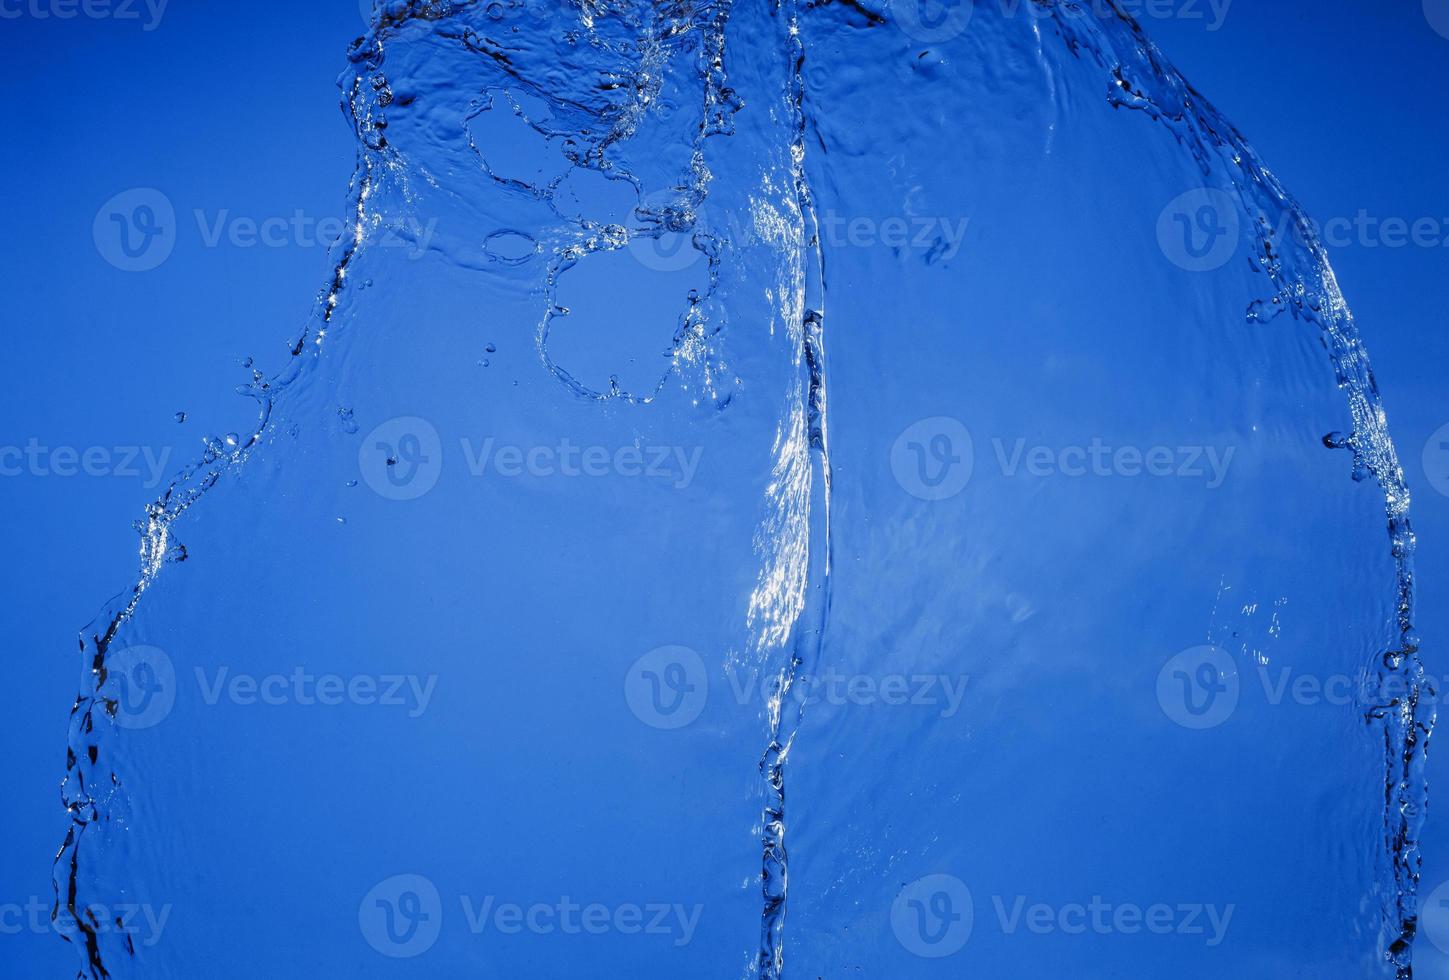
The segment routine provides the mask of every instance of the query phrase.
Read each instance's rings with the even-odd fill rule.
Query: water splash
[[[72,821],[55,864],[56,918],[75,924],[89,977],[109,977],[138,952],[88,915],[85,894],[100,889],[89,866],[126,825],[128,777],[115,751],[116,679],[106,670],[109,649],[168,565],[185,560],[181,520],[211,489],[297,425],[286,409],[312,396],[305,383],[334,338],[355,328],[346,314],[365,280],[355,268],[382,230],[406,228],[387,206],[441,198],[458,213],[506,212],[511,220],[480,237],[444,230],[429,247],[457,268],[505,282],[537,316],[533,339],[539,367],[575,400],[600,412],[644,408],[681,391],[709,423],[726,415],[754,380],[739,362],[774,358],[773,446],[755,542],[759,565],[743,616],[751,665],[776,678],[764,712],[759,938],[749,940],[750,975],[784,977],[790,869],[786,793],[790,749],[806,734],[804,702],[791,693],[819,665],[830,622],[835,540],[826,345],[826,257],[811,166],[823,151],[807,20],[847,21],[863,32],[893,29],[899,10],[880,4],[633,3],[622,0],[510,5],[414,0],[381,4],[368,35],[354,43],[341,89],[358,138],[358,162],[348,206],[354,224],[285,369],[243,391],[259,403],[258,422],[245,436],[212,441],[145,512],[136,582],[104,608],[82,636],[83,683],[72,713],[63,799]],[[1064,55],[1097,63],[1112,105],[1142,113],[1169,129],[1206,177],[1221,182],[1259,229],[1252,264],[1271,292],[1248,307],[1247,320],[1263,324],[1284,313],[1319,330],[1353,417],[1352,432],[1327,441],[1352,452],[1355,478],[1376,480],[1383,492],[1397,577],[1394,601],[1401,643],[1373,664],[1382,685],[1397,677],[1409,694],[1363,710],[1384,742],[1384,951],[1400,977],[1410,977],[1425,797],[1424,759],[1435,711],[1413,631],[1413,534],[1408,517],[1409,498],[1362,342],[1310,222],[1242,138],[1169,64],[1126,15],[1106,20],[1065,16],[1066,4],[1034,0],[1062,48],[1037,31],[1029,63],[1042,77],[1048,116],[1065,114],[1056,63]],[[628,255],[651,272],[652,309],[669,311],[616,351],[579,347],[580,321],[611,305],[591,271]],[[768,251],[769,334],[782,342],[763,355],[731,337],[731,311],[747,278],[731,271],[753,247]],[[711,193],[732,166],[751,177],[747,223]],[[1285,211],[1309,247],[1298,252],[1273,238]],[[739,164],[731,144],[762,143],[758,158]],[[464,63],[481,83],[474,92],[448,71]],[[730,77],[737,60],[758,71],[758,77]],[[358,431],[349,408],[336,410],[350,435]],[[933,247],[922,263],[939,271],[942,251]],[[913,70],[928,73],[936,66],[924,51]],[[737,51],[741,36],[761,50]]]
[[[1223,178],[1243,213],[1252,218],[1258,250],[1250,262],[1273,290],[1269,298],[1253,300],[1246,312],[1247,321],[1261,324],[1286,313],[1320,331],[1354,424],[1352,435],[1326,437],[1328,447],[1350,449],[1354,480],[1375,479],[1384,494],[1389,543],[1397,571],[1394,600],[1400,642],[1369,667],[1380,691],[1403,691],[1385,704],[1365,705],[1365,720],[1381,730],[1385,754],[1384,856],[1393,883],[1384,900],[1385,953],[1401,978],[1412,977],[1412,946],[1417,927],[1417,892],[1422,861],[1419,845],[1427,803],[1426,749],[1436,721],[1436,692],[1418,655],[1419,641],[1414,626],[1414,534],[1409,517],[1410,494],[1388,428],[1387,417],[1363,341],[1311,218],[1265,165],[1240,132],[1194,89],[1125,13],[1104,21],[1066,18],[1055,8],[1055,24],[1072,47],[1095,59],[1109,73],[1108,98],[1112,105],[1144,113],[1170,130],[1199,163],[1205,176]],[[1291,229],[1299,249],[1275,238],[1281,229]]]

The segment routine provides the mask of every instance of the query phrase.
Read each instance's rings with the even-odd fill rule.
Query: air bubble
[[[502,230],[489,235],[484,242],[484,249],[491,259],[507,264],[516,265],[525,263],[537,253],[538,245],[535,239],[526,233],[510,230]]]

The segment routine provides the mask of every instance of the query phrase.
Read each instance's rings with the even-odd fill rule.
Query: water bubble
[[[486,238],[483,246],[486,253],[495,261],[513,265],[524,264],[538,252],[538,242],[531,236],[522,232],[510,230],[502,230],[493,233]]]

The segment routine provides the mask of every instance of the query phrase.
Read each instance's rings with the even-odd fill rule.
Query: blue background
[[[357,3],[329,0],[262,17],[252,5],[170,5],[153,31],[133,20],[0,19],[8,97],[0,106],[8,151],[0,159],[7,196],[0,264],[5,271],[6,382],[0,392],[0,446],[146,447],[170,452],[169,471],[198,452],[204,436],[249,428],[254,408],[231,391],[250,375],[240,362],[251,355],[267,369],[280,363],[328,270],[324,245],[206,246],[194,215],[290,219],[298,209],[312,220],[341,216],[354,147],[334,86],[348,41],[364,27]],[[1449,90],[1449,40],[1430,28],[1418,1],[1305,5],[1297,0],[1237,0],[1216,32],[1199,20],[1147,19],[1142,24],[1189,79],[1232,119],[1310,213],[1321,221],[1356,214],[1449,222],[1449,191],[1441,177],[1449,141],[1442,93]],[[0,686],[6,750],[0,760],[5,802],[0,815],[0,904],[49,899],[51,860],[67,822],[59,804],[67,713],[76,689],[75,631],[134,575],[136,537],[129,525],[155,493],[140,477],[26,476],[0,478],[8,525],[8,560],[0,572],[11,683]],[[1449,421],[1449,249],[1357,244],[1330,250],[1335,269],[1366,339],[1410,484],[1419,536],[1419,621],[1429,671],[1442,677],[1449,592],[1449,500],[1425,479],[1423,453],[1430,436]],[[120,272],[99,254],[91,236],[97,209],[115,193],[150,186],[167,194],[178,212],[174,253],[159,268],[143,273]],[[54,935],[0,935],[0,959],[8,976],[66,976],[75,971],[74,953]],[[1431,811],[1426,843],[1425,892],[1449,878],[1449,825]],[[1420,975],[1449,977],[1449,960],[1424,946]],[[1442,751],[1430,765],[1435,785],[1449,778]],[[1449,473],[1449,450],[1438,454],[1441,477]]]

